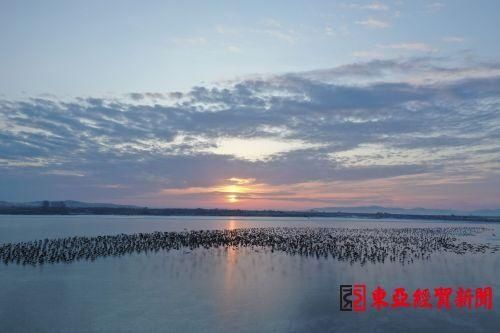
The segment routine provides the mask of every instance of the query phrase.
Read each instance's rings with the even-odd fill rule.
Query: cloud
[[[193,36],[195,37],[176,37],[171,39],[172,42],[178,45],[198,46],[205,45],[207,44],[207,41],[205,37],[197,36]]]
[[[457,36],[447,36],[449,37],[444,37],[442,40],[447,43],[463,43],[465,40],[465,38]]]
[[[293,30],[289,30],[275,29],[270,28],[268,29],[254,29],[254,32],[260,33],[282,41],[286,42],[290,44],[294,44],[297,42],[297,38],[296,34]]]
[[[218,34],[227,35],[239,35],[240,33],[240,29],[224,25],[216,25],[214,29]]]
[[[295,44],[298,40],[298,34],[294,29],[290,28],[285,28],[280,22],[272,18],[268,18],[263,20],[257,28],[249,30],[252,32],[265,35],[281,41],[283,41],[289,44]]]
[[[382,2],[374,1],[374,2],[367,4],[352,3],[342,5],[345,7],[353,9],[369,10],[378,11],[386,11],[390,9],[390,7]]]
[[[236,46],[230,45],[232,46],[227,46],[226,49],[229,53],[235,53],[237,54],[242,52],[241,48],[240,48]]]
[[[303,141],[290,139],[286,140],[278,140],[271,137],[256,137],[250,138],[227,137],[219,139],[215,145],[204,150],[208,152],[221,155],[231,155],[243,159],[256,161],[257,160],[264,160],[279,153],[288,152],[299,149],[317,147],[318,145],[313,145]]]
[[[368,18],[368,19],[360,21],[356,21],[355,23],[359,25],[366,26],[364,27],[376,29],[386,28],[390,27],[390,23],[389,22],[376,19],[372,18]]]
[[[254,178],[246,178],[248,179],[242,178],[233,177],[226,180],[228,180],[229,181],[238,184],[236,185],[241,185],[254,183],[256,179]]]
[[[440,183],[457,184],[459,179],[467,180],[462,189],[473,191],[473,185],[487,180],[496,185],[500,135],[500,64],[425,56],[425,57],[373,60],[313,71],[239,80],[222,85],[198,86],[184,92],[155,92],[133,93],[125,98],[79,98],[72,100],[40,98],[0,101],[0,200],[27,200],[45,198],[72,198],[84,200],[119,200],[137,203],[218,206],[221,190],[200,190],[200,200],[190,204],[187,197],[175,194],[168,189],[217,188],[222,184],[255,187],[246,196],[247,201],[262,208],[266,199],[281,207],[292,207],[308,196],[312,205],[319,200],[383,200],[387,203],[400,198],[422,198],[423,186],[415,186],[412,176],[431,187]],[[450,196],[462,200],[462,192],[456,191]]]
[[[50,175],[66,176],[75,177],[84,177],[85,175],[84,173],[76,171],[70,170],[60,170],[54,169],[56,170],[50,170],[44,173]]]
[[[429,53],[433,53],[438,51],[438,49],[433,47],[428,44],[419,42],[413,42],[409,43],[405,43],[387,44],[378,44],[377,47],[383,49],[402,50],[409,51],[413,51]]]
[[[383,54],[379,52],[375,51],[356,51],[352,53],[353,56],[359,58],[382,58],[383,56]]]
[[[324,35],[328,37],[345,36],[349,35],[350,34],[349,30],[346,25],[341,25],[334,28],[330,25],[326,25],[323,30]]]
[[[433,3],[426,4],[426,9],[430,12],[436,12],[441,10],[447,6],[444,3],[440,2],[431,2]]]
[[[324,28],[325,35],[330,36],[336,36],[336,34],[333,28],[329,26],[328,26]]]
[[[271,18],[267,18],[262,20],[262,24],[270,28],[281,28],[282,26],[282,25],[278,20]]]

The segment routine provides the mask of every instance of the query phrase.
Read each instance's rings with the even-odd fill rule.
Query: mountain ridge
[[[108,203],[94,203],[72,200],[43,200],[39,201],[21,202],[16,202],[0,201],[0,207],[43,207],[44,201],[49,203],[49,207],[59,207],[63,206],[70,208],[94,208],[98,207],[107,208],[140,208],[142,207],[131,205],[124,205]]]
[[[500,216],[500,209],[487,209],[469,210],[437,209],[424,208],[420,207],[411,208],[387,207],[374,205],[370,206],[337,207],[324,207],[311,209],[312,211],[319,212],[333,212],[356,213],[378,213],[401,214],[424,215],[449,215],[472,216]]]

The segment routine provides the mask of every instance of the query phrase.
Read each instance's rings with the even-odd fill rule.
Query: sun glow
[[[237,203],[239,201],[237,195],[232,194],[230,195],[229,196],[228,194],[227,199],[229,203]]]
[[[239,185],[249,184],[254,183],[256,179],[254,178],[241,178],[233,177],[226,180],[229,181],[233,183],[235,183]]]
[[[228,186],[223,186],[219,188],[220,192],[229,193],[244,193],[248,191],[248,188],[236,185],[226,185]]]
[[[226,198],[229,203],[236,203],[240,201],[238,194],[243,194],[248,193],[252,189],[248,187],[252,187],[253,183],[255,182],[255,178],[242,178],[233,177],[231,178],[225,179],[233,184],[218,187],[219,192],[227,194]],[[241,186],[246,184],[247,186]]]

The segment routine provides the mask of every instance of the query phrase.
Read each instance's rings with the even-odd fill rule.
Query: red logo
[[[400,308],[427,309],[449,310],[453,307],[460,309],[478,309],[482,308],[488,310],[493,310],[493,288],[489,286],[474,289],[461,287],[454,289],[450,287],[424,288],[419,288],[408,294],[405,288],[399,287],[393,290],[390,296],[384,288],[378,286],[370,292],[371,297],[370,306],[378,311],[385,309],[385,308],[394,309]],[[367,308],[367,289],[365,284],[357,284],[353,285],[340,285],[340,311],[347,311],[364,312]]]

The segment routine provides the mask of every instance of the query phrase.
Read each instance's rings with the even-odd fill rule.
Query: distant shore
[[[263,210],[210,209],[168,208],[135,208],[121,207],[119,208],[111,207],[10,207],[0,207],[0,215],[114,215],[137,216],[217,216],[260,217],[284,217],[321,218],[329,217],[332,218],[353,218],[376,219],[403,219],[426,220],[462,221],[475,222],[500,222],[500,217],[484,216],[435,215],[424,215],[381,213],[359,213],[337,212],[299,211]]]

